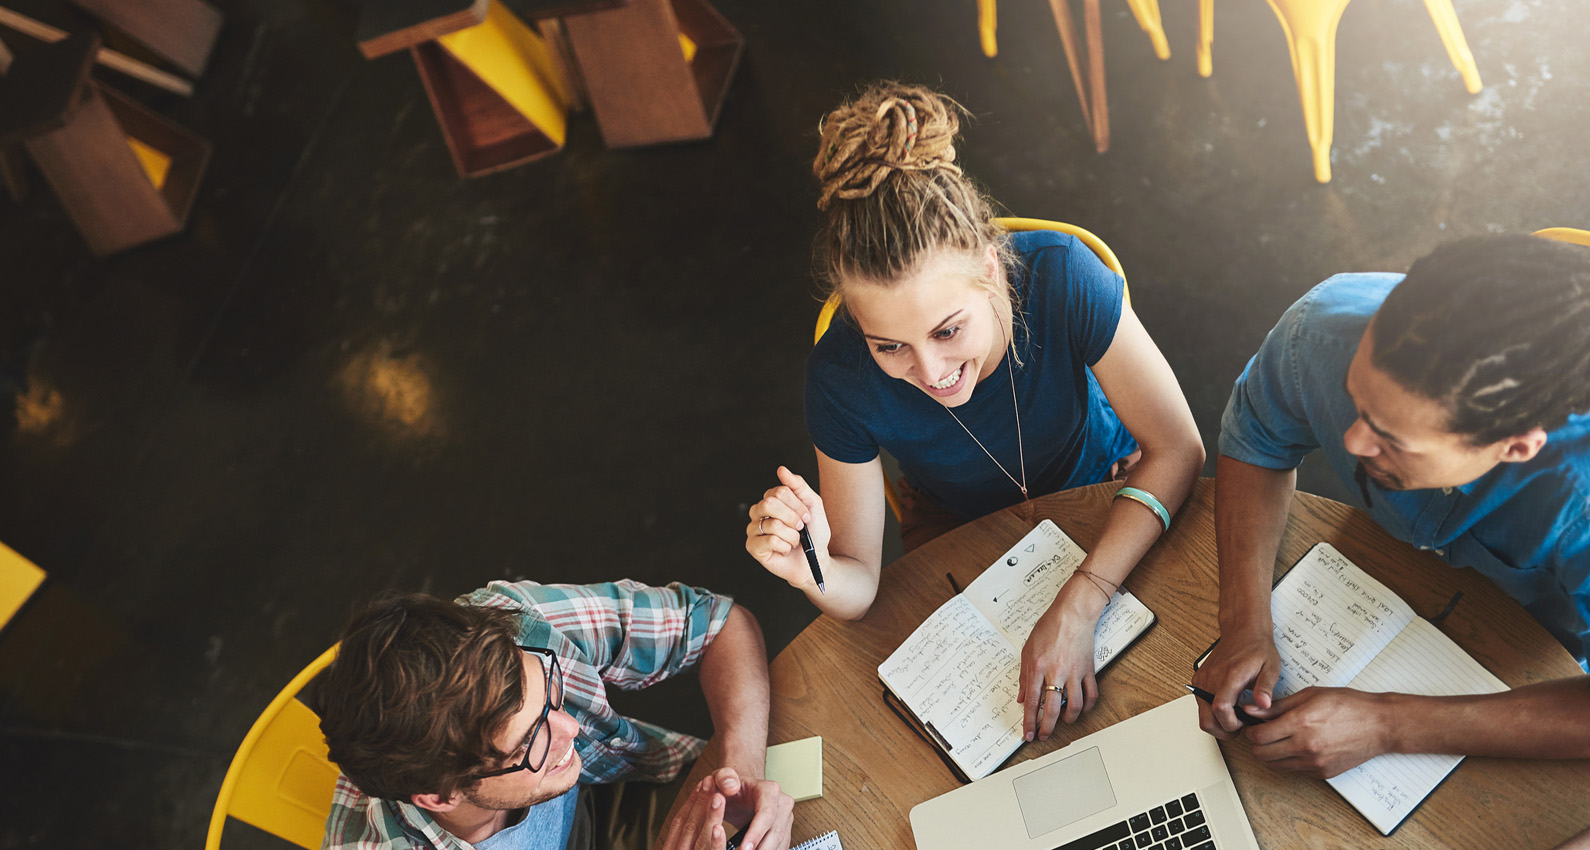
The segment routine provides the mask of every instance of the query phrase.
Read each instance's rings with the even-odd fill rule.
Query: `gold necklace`
[[[1009,378],[1018,437],[1018,446],[1021,480],[1019,481],[1003,466],[959,418],[949,406],[944,408],[994,463],[1021,492],[1024,503],[1030,500],[1024,458],[1024,447],[1020,419],[1014,383],[1014,346],[1012,340],[1007,343],[1008,350],[1007,369]],[[1000,320],[995,310],[996,321]]]

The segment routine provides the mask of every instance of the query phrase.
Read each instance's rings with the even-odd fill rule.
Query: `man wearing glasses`
[[[321,676],[318,704],[331,758],[341,769],[323,847],[368,850],[543,850],[724,848],[728,823],[742,827],[745,850],[786,850],[793,802],[763,775],[769,700],[765,647],[755,618],[728,598],[675,583],[658,589],[628,581],[584,586],[497,582],[453,602],[420,593],[383,599],[357,613],[344,633],[337,658]],[[641,689],[688,669],[697,668],[725,765],[694,788],[672,823],[661,824],[675,786],[705,742],[615,713],[605,688]]]

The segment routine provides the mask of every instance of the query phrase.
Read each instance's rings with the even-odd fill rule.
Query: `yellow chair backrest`
[[[1104,241],[1086,229],[1071,224],[1053,221],[1027,218],[1001,217],[994,222],[1008,232],[1016,232],[1040,230],[1054,230],[1075,236],[1094,252],[1105,265],[1121,277],[1123,281],[1123,296],[1127,307],[1131,304],[1129,288],[1126,283],[1126,277],[1119,261],[1113,252]],[[827,299],[819,314],[814,331],[814,345],[821,339],[828,329],[841,302],[840,295],[836,292]],[[884,477],[886,499],[897,520],[902,517],[902,508],[898,494],[886,473]]]
[[[210,822],[205,850],[218,850],[225,821],[229,815],[300,846],[313,850],[321,844],[339,769],[328,760],[327,747],[318,725],[318,717],[295,696],[317,673],[332,662],[338,647],[334,645],[292,679],[257,719],[239,747],[225,777]]]
[[[1533,233],[1533,235],[1578,245],[1590,246],[1590,231],[1573,228],[1561,227],[1554,227],[1540,230]]]
[[[18,611],[44,580],[45,572],[7,546],[0,544],[0,626],[4,626]]]

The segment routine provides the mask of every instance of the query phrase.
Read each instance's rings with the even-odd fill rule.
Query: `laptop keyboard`
[[[1054,850],[1217,850],[1196,794],[1190,793],[1084,837],[1059,846]]]

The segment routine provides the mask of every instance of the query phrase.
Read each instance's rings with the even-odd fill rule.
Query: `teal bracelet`
[[[1150,493],[1141,489],[1129,486],[1120,488],[1115,495],[1116,498],[1124,497],[1140,503],[1149,508],[1164,525],[1164,529],[1168,530],[1170,523],[1170,516],[1168,511],[1158,499]]]

